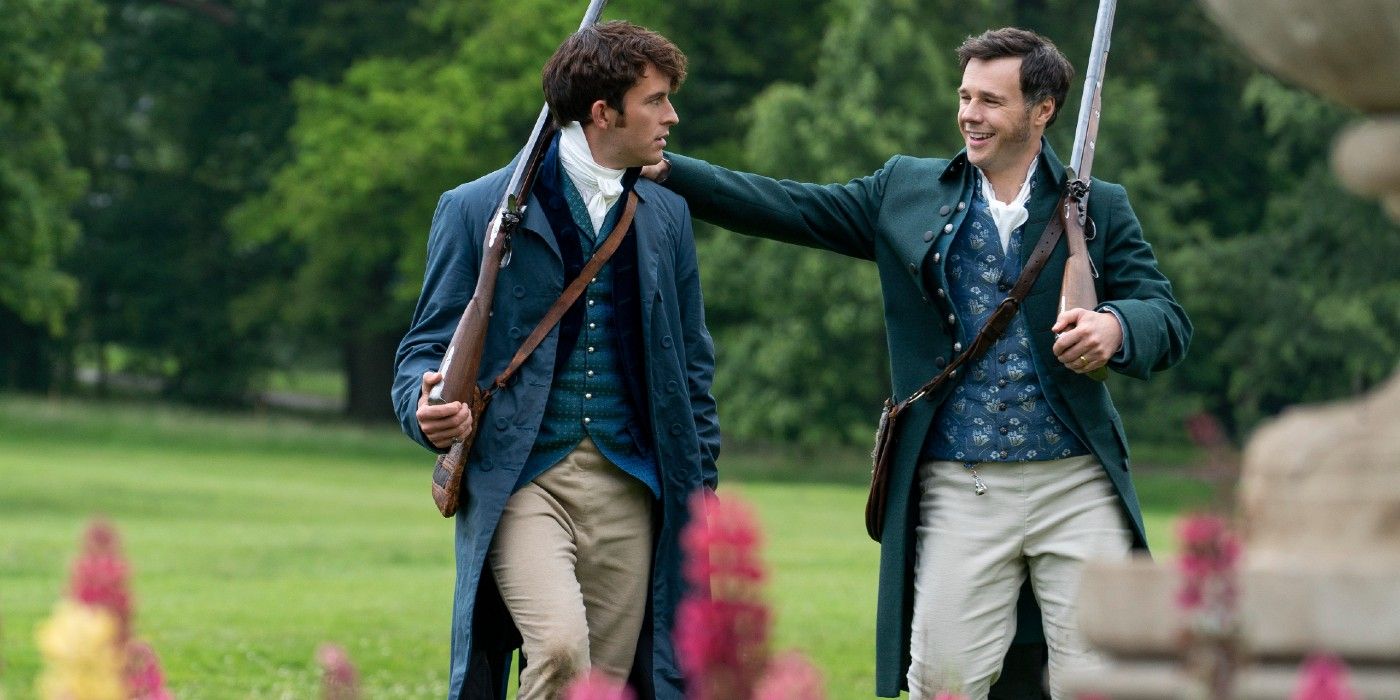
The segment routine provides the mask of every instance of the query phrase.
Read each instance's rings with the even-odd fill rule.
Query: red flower
[[[316,657],[322,669],[322,697],[326,700],[354,700],[359,697],[358,679],[356,671],[345,650],[335,644],[324,644],[317,650]]]
[[[1189,612],[1210,604],[1232,610],[1235,602],[1235,570],[1240,556],[1241,548],[1238,539],[1230,532],[1224,519],[1211,515],[1192,515],[1183,519],[1176,528],[1182,551],[1178,559],[1178,567],[1183,577],[1182,587],[1177,596],[1177,603]]]
[[[127,645],[127,669],[126,682],[132,700],[172,700],[172,696],[165,687],[164,680],[158,658],[153,649],[146,642],[134,641]]]
[[[1291,700],[1357,700],[1358,696],[1350,688],[1346,665],[1336,658],[1326,655],[1313,655],[1304,662],[1300,675],[1299,682]]]
[[[81,552],[73,567],[70,578],[69,597],[78,602],[108,610],[118,622],[118,643],[125,643],[130,635],[132,605],[128,587],[128,567],[121,553],[118,535],[110,523],[97,519],[90,525],[85,533]]]
[[[677,612],[676,643],[680,666],[690,679],[687,695],[693,700],[729,700],[749,698],[767,662],[770,613],[762,598],[763,568],[757,554],[760,530],[750,510],[736,499],[719,500],[713,494],[696,494],[691,501],[691,521],[681,536],[686,557],[685,575],[691,589]]]
[[[566,691],[564,700],[634,700],[636,696],[634,692],[623,683],[594,668],[573,682]]]
[[[787,652],[773,660],[769,665],[754,691],[753,700],[826,700],[821,673],[803,656],[796,652]]]

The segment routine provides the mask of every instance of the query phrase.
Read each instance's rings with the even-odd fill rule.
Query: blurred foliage
[[[65,314],[76,299],[77,280],[58,265],[62,256],[73,244],[80,230],[69,208],[86,186],[86,173],[70,164],[69,147],[56,123],[69,105],[63,82],[70,72],[89,70],[101,59],[95,39],[102,25],[102,10],[94,0],[6,0],[0,6],[0,384],[42,389],[49,383],[52,341],[65,330]]]
[[[583,12],[581,0],[6,0],[0,25],[0,334],[0,384],[37,386],[58,367],[64,377],[81,358],[123,357],[123,368],[159,376],[173,395],[202,401],[241,402],[272,369],[335,368],[344,374],[349,412],[365,417],[385,416],[392,350],[419,289],[428,223],[439,192],[503,166],[518,149],[541,102],[538,69]],[[1393,264],[1400,232],[1374,205],[1340,191],[1324,167],[1330,140],[1353,115],[1263,76],[1187,1],[1120,0],[1095,174],[1127,185],[1148,236],[1198,330],[1184,365],[1147,383],[1114,377],[1113,387],[1134,438],[1180,442],[1182,417],[1206,409],[1239,434],[1289,404],[1355,394],[1394,371],[1400,337],[1400,291]],[[681,117],[673,147],[728,166],[804,180],[836,183],[869,174],[896,153],[950,157],[961,146],[955,125],[958,43],[985,28],[1013,24],[1050,35],[1080,68],[1089,49],[1095,7],[1075,0],[615,0],[604,15],[652,26],[675,40],[690,58],[690,77],[676,100]],[[873,267],[824,253],[740,237],[703,226],[697,228],[709,319],[720,356],[715,387],[729,436],[808,443],[864,442],[888,385],[878,282]],[[1049,139],[1066,160],[1079,103],[1079,78]]]

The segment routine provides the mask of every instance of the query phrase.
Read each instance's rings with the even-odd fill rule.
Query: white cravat
[[[599,231],[608,211],[623,192],[622,180],[625,170],[608,168],[598,164],[594,159],[581,125],[577,122],[571,122],[561,130],[559,153],[565,171],[584,200],[595,232]]]
[[[977,171],[981,179],[983,196],[987,203],[989,212],[997,226],[1003,253],[1008,250],[1011,233],[1027,221],[1029,215],[1026,206],[1031,190],[1030,185],[1039,156],[1032,161],[1020,190],[1010,203],[1003,203],[998,200],[988,178],[979,168]]]

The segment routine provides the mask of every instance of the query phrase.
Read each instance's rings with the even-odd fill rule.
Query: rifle
[[[1098,275],[1087,251],[1086,241],[1096,235],[1096,230],[1086,237],[1085,226],[1094,227],[1087,215],[1090,180],[1100,116],[1102,87],[1117,0],[1100,0],[1070,164],[1067,169],[1067,190],[1061,201],[1061,211],[1068,248],[1068,256],[1064,268],[1059,309],[1060,313],[1073,308],[1095,309],[1099,303],[1093,282]],[[1101,367],[1086,375],[1100,381],[1107,378],[1107,367]]]
[[[470,408],[473,424],[467,435],[453,441],[447,453],[439,456],[434,470],[432,491],[434,500],[444,517],[451,517],[457,510],[469,452],[479,427],[481,416],[498,386],[483,389],[477,384],[498,272],[510,263],[512,238],[522,221],[527,201],[541,162],[556,130],[546,104],[541,110],[513,171],[501,201],[488,225],[476,287],[460,319],[438,370],[442,378],[429,394],[428,401],[433,406],[461,400]],[[579,28],[583,29],[596,23],[608,0],[591,0]]]

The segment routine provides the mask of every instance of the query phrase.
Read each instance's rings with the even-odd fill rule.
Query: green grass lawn
[[[90,517],[101,513],[119,526],[132,567],[138,630],[160,653],[172,688],[178,698],[314,698],[319,692],[313,653],[322,641],[342,644],[360,669],[366,698],[432,698],[445,694],[448,621],[452,588],[451,528],[434,510],[428,494],[429,456],[390,428],[369,429],[290,418],[237,416],[134,405],[56,402],[0,395],[0,687],[11,700],[30,697],[39,666],[32,631],[62,593],[81,531]],[[812,453],[730,448],[721,464],[727,490],[753,502],[763,522],[776,622],[776,646],[806,651],[826,673],[832,699],[871,697],[877,547],[866,539],[861,522],[866,468],[858,450]],[[1169,519],[1181,509],[1206,503],[1210,490],[1198,483],[1162,472],[1138,477],[1156,550],[1165,551]]]

